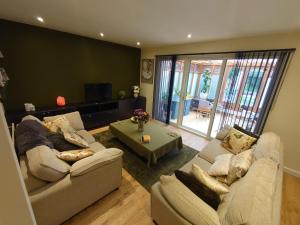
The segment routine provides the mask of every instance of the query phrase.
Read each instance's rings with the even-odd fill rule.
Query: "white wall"
[[[1,181],[0,188],[0,225],[34,225],[36,224],[26,190],[24,183],[21,177],[21,174],[17,159],[15,153],[14,155],[14,150],[10,136],[3,111],[3,106],[0,102],[0,177]]]
[[[265,128],[265,131],[274,131],[280,135],[285,145],[285,166],[298,175],[300,175],[300,147],[298,139],[300,134],[300,102],[299,98],[300,94],[300,50],[296,50],[289,67],[284,81],[278,96],[269,115]],[[300,49],[300,32],[291,32],[285,33],[242,38],[205,42],[181,45],[166,46],[153,48],[146,48],[142,49],[142,58],[155,58],[155,55],[168,54],[182,54],[197,53],[220,52],[244,50],[280,49],[285,48],[295,48]],[[152,112],[153,89],[153,85],[141,83],[141,95],[147,97],[147,111]]]

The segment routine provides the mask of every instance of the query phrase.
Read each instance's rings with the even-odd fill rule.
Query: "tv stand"
[[[101,127],[109,124],[118,120],[121,120],[129,118],[133,115],[133,111],[140,108],[145,110],[146,106],[146,98],[141,96],[137,98],[128,98],[117,100],[113,100],[101,102],[86,103],[72,104],[62,107],[57,106],[53,107],[49,107],[39,108],[34,112],[25,112],[24,110],[14,111],[9,111],[6,113],[6,117],[8,124],[15,123],[15,124],[19,123],[24,116],[28,115],[32,115],[40,119],[47,116],[53,116],[70,112],[79,111],[83,121],[85,129],[89,130]]]

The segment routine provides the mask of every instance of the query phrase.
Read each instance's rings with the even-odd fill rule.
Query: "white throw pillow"
[[[234,155],[230,153],[228,154],[224,154],[220,155],[215,158],[215,161],[209,169],[208,172],[209,175],[214,176],[223,176],[228,175],[228,173],[230,165],[231,160],[233,156]]]
[[[195,178],[204,185],[208,187],[210,189],[214,191],[219,194],[224,194],[229,192],[229,189],[224,185],[208,174],[197,165],[193,163],[192,168],[192,173]]]

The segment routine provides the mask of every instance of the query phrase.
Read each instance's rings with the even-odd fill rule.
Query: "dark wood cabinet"
[[[72,104],[67,106],[61,107],[49,107],[39,108],[33,112],[25,112],[24,110],[14,111],[10,111],[6,113],[6,117],[8,124],[15,123],[15,124],[19,123],[24,116],[28,115],[32,115],[42,120],[44,117],[51,116],[68,113],[70,112],[79,111],[83,121],[85,129],[89,130],[103,126],[107,125],[118,120],[121,120],[129,118],[133,115],[133,110],[142,108],[141,109],[145,110],[146,106],[146,97],[139,97],[137,98],[129,98],[117,100],[113,100],[99,103],[86,103]]]

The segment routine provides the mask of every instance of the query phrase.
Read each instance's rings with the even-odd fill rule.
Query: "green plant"
[[[207,68],[203,73],[202,75],[204,84],[201,91],[203,93],[207,93],[209,89],[211,80],[211,73]]]

